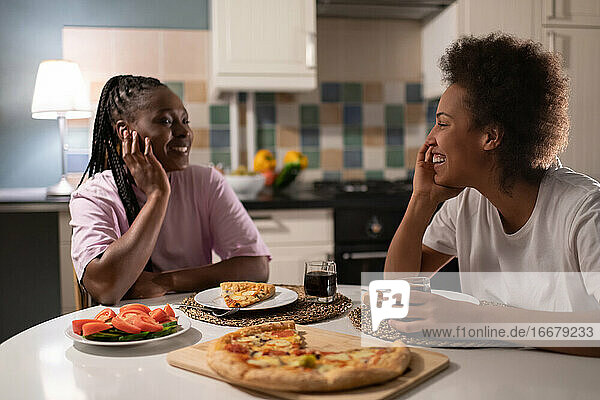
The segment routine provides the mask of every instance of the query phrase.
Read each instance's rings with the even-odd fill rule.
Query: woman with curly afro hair
[[[569,126],[568,111],[569,86],[558,56],[543,50],[540,44],[497,33],[483,37],[462,37],[448,48],[440,63],[444,78],[449,85],[439,101],[435,124],[418,153],[411,197],[408,208],[390,246],[385,265],[386,277],[392,277],[392,272],[435,273],[454,257],[458,258],[462,290],[482,300],[500,302],[523,310],[584,312],[600,310],[600,183],[561,165],[558,156],[567,147]],[[513,274],[526,271],[534,274]]]

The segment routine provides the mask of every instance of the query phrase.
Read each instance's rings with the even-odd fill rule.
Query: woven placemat
[[[509,345],[505,342],[484,340],[456,340],[424,338],[421,334],[407,334],[397,330],[389,325],[387,320],[382,320],[377,331],[372,331],[371,313],[370,309],[367,305],[363,304],[361,306],[351,310],[348,316],[353,326],[363,333],[383,340],[390,341],[400,340],[404,343],[408,345],[428,347],[470,348],[497,347],[505,347]]]
[[[197,320],[218,325],[242,327],[265,323],[289,320],[293,320],[299,324],[305,324],[317,322],[333,318],[343,314],[351,308],[352,302],[349,298],[339,293],[335,294],[333,302],[327,304],[315,303],[307,301],[303,286],[293,285],[277,285],[294,291],[298,294],[298,298],[295,302],[285,306],[263,310],[257,310],[253,311],[249,310],[239,311],[233,314],[222,317],[216,317],[211,314],[200,309],[189,309],[181,308],[188,316]],[[203,307],[194,301],[194,295],[183,300],[182,304],[185,304],[197,307]]]

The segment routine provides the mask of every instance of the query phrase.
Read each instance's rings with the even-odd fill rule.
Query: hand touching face
[[[166,172],[184,169],[189,165],[189,154],[194,134],[189,126],[189,120],[187,112],[178,96],[166,87],[160,87],[154,91],[146,107],[135,114],[135,121],[126,121],[130,131],[136,131],[141,137],[140,144],[141,146],[147,136],[151,141],[154,154]]]

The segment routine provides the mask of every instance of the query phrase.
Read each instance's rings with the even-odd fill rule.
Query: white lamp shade
[[[40,63],[37,74],[31,110],[33,119],[55,119],[59,116],[63,116],[68,119],[87,118],[91,117],[89,98],[83,78],[78,65],[73,62],[62,60],[48,60]]]

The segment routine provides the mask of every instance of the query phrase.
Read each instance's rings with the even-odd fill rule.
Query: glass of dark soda
[[[337,278],[336,265],[334,261],[305,261],[304,286],[308,301],[322,303],[329,303],[333,302],[337,287]]]

